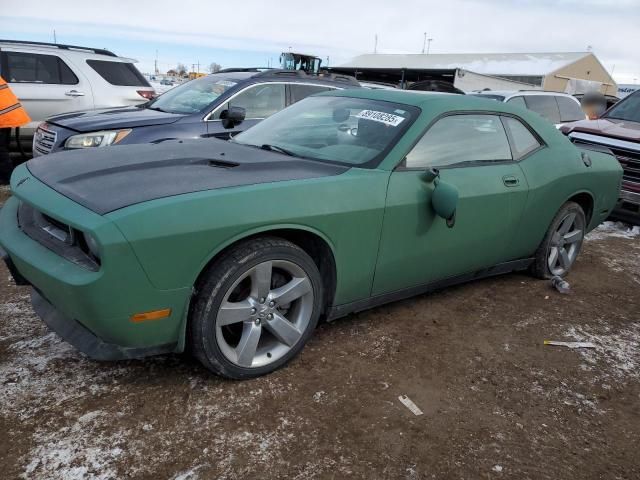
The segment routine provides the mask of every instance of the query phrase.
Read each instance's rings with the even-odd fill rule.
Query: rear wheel
[[[298,353],[313,333],[321,310],[322,282],[318,269],[313,261],[302,249],[288,241],[274,237],[255,239],[238,245],[225,254],[209,271],[200,286],[190,319],[191,346],[198,359],[213,372],[229,378],[239,379],[255,377],[268,373],[284,365]]]
[[[586,221],[583,209],[576,202],[567,202],[560,210],[554,219],[535,255],[535,260],[532,266],[532,272],[536,277],[545,279],[555,276],[563,277],[567,274],[575,262],[581,248],[585,233]]]

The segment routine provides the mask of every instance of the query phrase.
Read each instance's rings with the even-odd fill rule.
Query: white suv
[[[138,104],[147,101],[155,96],[155,91],[134,65],[135,60],[119,57],[110,51],[68,45],[8,40],[0,40],[0,73],[30,115],[32,122],[20,129],[21,139],[30,141],[38,124],[53,115],[74,111],[116,106]]]
[[[552,123],[558,128],[566,123],[581,120],[585,120],[586,115],[582,109],[579,101],[574,97],[568,94],[557,92],[536,90],[506,91],[497,91],[488,90],[470,93],[470,95],[491,99],[525,108],[534,111]]]

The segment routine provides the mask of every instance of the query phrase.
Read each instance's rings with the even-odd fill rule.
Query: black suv
[[[359,83],[352,77],[341,75],[309,75],[302,71],[246,69],[227,69],[218,73],[205,76],[180,85],[142,105],[73,112],[54,116],[38,127],[33,142],[34,157],[61,150],[100,147],[118,144],[158,143],[167,140],[215,137],[225,139],[256,124],[263,119],[312,94],[334,89],[359,88]],[[232,107],[241,107],[245,114],[244,121],[231,126],[223,121]]]

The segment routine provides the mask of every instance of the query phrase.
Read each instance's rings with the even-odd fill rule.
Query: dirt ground
[[[0,265],[0,476],[4,478],[83,479],[141,478],[156,479],[387,479],[640,479],[640,245],[640,232],[609,223],[591,234],[570,278],[571,294],[562,296],[545,283],[519,273],[481,281],[393,304],[320,326],[310,344],[289,367],[257,380],[231,383],[211,375],[191,359],[180,355],[114,363],[92,362],[50,333],[30,309],[27,287],[16,287]],[[597,348],[578,350],[542,345],[544,339],[593,341]],[[416,417],[397,398],[406,394],[425,414]]]

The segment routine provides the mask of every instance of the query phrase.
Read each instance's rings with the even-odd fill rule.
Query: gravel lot
[[[167,356],[139,361],[101,363],[90,361],[47,330],[30,309],[27,288],[16,287],[0,265],[0,433],[0,469],[2,478],[84,479],[139,478],[203,479],[342,478],[640,479],[640,295],[640,231],[609,223],[592,233],[569,280],[573,291],[561,296],[547,284],[520,273],[477,282],[390,305],[321,326],[308,346],[289,367],[254,381],[232,382],[213,377],[187,356]],[[597,348],[580,350],[542,345],[544,339],[593,341]],[[406,393],[425,414],[415,417],[397,398]],[[0,189],[0,204],[9,192]]]

